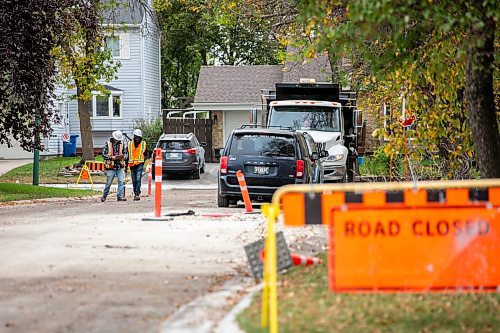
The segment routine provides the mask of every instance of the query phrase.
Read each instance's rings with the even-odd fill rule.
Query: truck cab
[[[327,150],[329,155],[322,160],[324,168],[324,179],[334,181],[345,181],[347,174],[347,166],[348,150],[344,145],[344,123],[342,113],[342,105],[336,102],[309,100],[287,100],[285,101],[274,101],[270,103],[270,110],[268,120],[268,126],[277,126],[288,127],[294,130],[310,134],[314,140],[318,151]]]
[[[301,79],[301,83],[276,83],[276,91],[262,96],[265,103],[266,125],[271,127],[275,126],[288,127],[294,130],[309,133],[315,141],[319,151],[326,150],[329,156],[322,159],[324,167],[325,181],[335,181],[340,182],[353,181],[357,162],[358,138],[361,126],[357,126],[361,121],[359,112],[356,108],[356,93],[351,91],[341,91],[339,85],[327,83],[318,83],[308,79]],[[251,118],[256,119],[253,114]]]

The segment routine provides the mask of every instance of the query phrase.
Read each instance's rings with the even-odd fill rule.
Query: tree
[[[76,93],[73,97],[78,101],[78,115],[80,122],[80,132],[81,136],[83,160],[93,160],[94,156],[91,121],[90,122],[89,102],[92,98],[93,90],[104,94],[108,93],[102,84],[103,80],[108,82],[115,78],[117,66],[112,60],[111,53],[106,47],[105,42],[106,33],[113,33],[103,27],[103,14],[107,7],[98,0],[92,0],[81,6],[68,9],[67,24],[59,45],[51,51],[57,62],[60,81],[68,89],[76,89]],[[85,25],[80,24],[83,20]]]
[[[193,95],[195,91],[200,66],[213,64],[228,65],[277,64],[283,60],[283,47],[273,30],[271,18],[262,18],[261,3],[257,1],[235,0],[210,1],[192,0],[155,0],[153,4],[159,15],[162,32],[162,77],[163,107],[170,107],[178,106],[177,97]]]
[[[65,21],[61,18],[67,9],[84,1],[74,0],[38,0],[28,1],[6,0],[0,2],[0,28],[2,32],[2,40],[0,46],[0,143],[10,145],[11,138],[19,141],[23,149],[31,151],[44,148],[38,138],[48,136],[52,131],[50,125],[52,120],[57,120],[53,108],[56,66],[50,52],[60,41],[59,36],[65,28]],[[39,122],[35,126],[35,120],[38,116]]]
[[[407,115],[416,115],[419,122],[416,132],[406,134],[414,135],[421,157],[441,160],[451,167],[447,175],[454,177],[463,159],[476,156],[482,177],[498,177],[500,168],[497,162],[499,137],[497,117],[493,94],[493,41],[498,15],[498,4],[493,1],[464,1],[416,2],[407,0],[375,1],[362,0],[353,2],[308,0],[300,3],[300,16],[314,36],[312,51],[331,50],[341,57],[352,59],[352,70],[349,74],[354,86],[362,90],[366,97],[360,107],[374,110],[384,103],[392,106],[393,114],[399,114],[398,121],[392,125],[386,152],[389,156],[396,156],[402,153],[404,142],[399,118],[402,114],[402,101],[406,100],[405,111]],[[475,154],[472,146],[474,140]]]

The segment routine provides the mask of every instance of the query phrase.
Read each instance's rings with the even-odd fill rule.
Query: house
[[[250,122],[250,110],[255,107],[258,111],[258,117],[261,117],[262,103],[262,95],[275,90],[275,83],[299,82],[301,78],[315,79],[316,82],[332,82],[332,74],[330,63],[325,55],[304,62],[292,61],[286,62],[284,66],[278,65],[225,66],[201,66],[193,107],[194,111],[210,111],[210,117],[212,121],[212,140],[214,150],[224,147],[228,136],[232,130]],[[369,127],[365,132],[370,133],[376,126],[369,115],[364,115],[368,120]],[[366,138],[370,137],[369,133]]]
[[[137,8],[133,9],[128,8],[113,13],[113,19],[108,18],[108,22],[113,22],[116,28],[113,36],[108,36],[107,45],[111,50],[113,58],[121,64],[117,73],[117,79],[110,82],[102,82],[110,94],[106,96],[94,93],[90,104],[93,142],[94,148],[101,148],[110,137],[113,131],[119,130],[131,136],[137,120],[142,119],[151,120],[160,116],[161,108],[161,99],[160,38],[158,29],[154,23],[153,12],[144,13]],[[63,109],[67,112],[70,134],[80,134],[77,100],[67,100]],[[81,145],[80,136],[77,141],[77,150]]]
[[[154,22],[153,11],[146,11],[126,6],[121,6],[105,15],[105,22],[115,28],[113,35],[108,37],[106,43],[111,50],[113,58],[122,64],[117,73],[117,79],[110,82],[102,82],[110,94],[106,96],[94,93],[90,104],[93,142],[95,148],[100,149],[111,136],[112,131],[119,130],[131,135],[136,121],[140,119],[151,120],[160,116],[161,108],[161,99],[160,38],[158,29]],[[59,87],[55,92],[57,97],[55,103],[56,111],[62,122],[52,124],[53,133],[50,137],[41,139],[46,149],[39,154],[46,156],[63,154],[63,142],[62,138],[64,134],[73,134],[78,135],[76,146],[78,151],[81,146],[81,140],[77,101],[71,98],[76,92]],[[17,142],[13,140],[14,147],[9,148],[5,145],[0,145],[0,159],[15,158],[28,158],[33,156],[32,152],[24,151]],[[128,4],[128,0],[118,0],[124,4]]]
[[[192,103],[194,111],[210,111],[210,117],[212,121],[212,145],[215,151],[219,148],[223,148],[226,140],[232,130],[250,122],[249,118],[251,109],[255,107],[260,112],[262,103],[261,96],[261,89],[274,90],[275,82],[281,82],[283,75],[281,65],[255,65],[253,66],[202,66],[200,71],[194,103]]]

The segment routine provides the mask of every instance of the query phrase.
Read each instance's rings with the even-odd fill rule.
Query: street
[[[113,193],[103,205],[97,197],[87,200],[4,206],[0,206],[0,251],[2,255],[0,259],[0,332],[157,332],[162,322],[171,315],[182,305],[216,288],[229,278],[249,275],[243,246],[262,237],[264,230],[261,214],[245,215],[242,206],[219,210],[216,204],[216,190],[170,190],[163,193],[163,214],[193,210],[197,216],[180,216],[169,222],[145,222],[140,219],[153,215],[154,199],[145,197],[140,201],[117,202]],[[187,185],[198,181],[178,178],[164,181]],[[213,183],[215,177],[209,173],[202,175],[202,181]],[[298,231],[296,239],[303,238],[304,229],[290,230],[290,235]],[[320,237],[320,245],[325,240]]]

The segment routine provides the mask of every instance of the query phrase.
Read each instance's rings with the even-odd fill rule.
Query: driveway
[[[4,160],[0,159],[0,176],[17,167],[30,163],[34,162],[33,161],[32,159],[22,159],[8,160]]]

